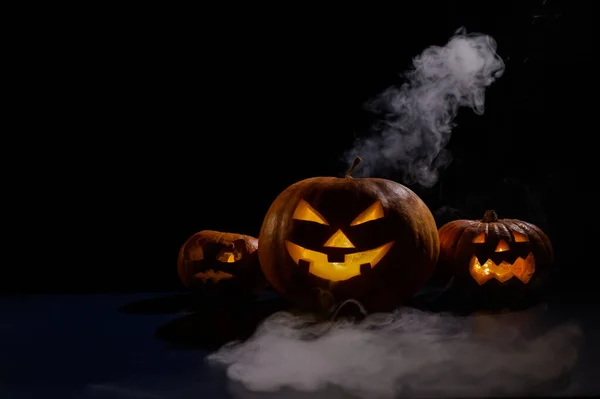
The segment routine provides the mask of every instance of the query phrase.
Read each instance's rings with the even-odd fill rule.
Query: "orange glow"
[[[527,242],[529,241],[528,237],[524,234],[514,231],[513,230],[513,234],[515,242]]]
[[[356,248],[352,243],[347,237],[340,229],[329,238],[323,246],[325,247],[344,248]]]
[[[485,241],[485,232],[481,232],[474,238],[472,242],[475,243],[484,243]]]
[[[286,240],[285,244],[288,252],[296,264],[301,260],[309,262],[309,273],[321,278],[331,281],[343,281],[351,278],[360,275],[360,266],[369,263],[372,269],[386,255],[395,242],[390,242],[372,250],[347,254],[346,253],[344,262],[328,262],[327,255],[321,252],[310,250]]]
[[[489,259],[482,265],[480,263],[476,256],[472,256],[469,266],[469,270],[472,277],[480,285],[482,285],[493,278],[501,282],[505,282],[514,276],[526,284],[529,282],[535,271],[535,260],[531,252],[525,259],[520,257],[512,264],[504,261],[497,265]]]
[[[354,219],[350,225],[351,226],[359,225],[364,223],[384,217],[384,213],[382,205],[380,201],[377,201],[360,214],[360,215]]]
[[[508,244],[502,239],[501,239],[498,244],[495,250],[495,252],[501,252],[508,251],[510,248]]]
[[[233,249],[234,250],[228,249],[222,249],[216,257],[217,260],[224,263],[233,263],[240,260],[242,256],[241,252],[237,250]]]
[[[325,225],[328,225],[327,221],[326,221],[322,215],[321,215],[304,200],[300,200],[296,208],[292,217],[293,219],[313,222]]]

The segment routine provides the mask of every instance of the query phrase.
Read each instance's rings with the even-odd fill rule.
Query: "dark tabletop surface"
[[[180,293],[135,294],[77,294],[0,297],[1,318],[0,323],[0,398],[84,398],[88,399],[121,398],[204,398],[369,397],[388,394],[390,389],[370,389],[383,382],[370,382],[354,369],[348,369],[348,363],[362,362],[369,367],[383,367],[374,376],[410,379],[414,382],[405,384],[401,396],[437,396],[440,391],[424,389],[450,376],[456,385],[442,388],[446,396],[485,396],[498,394],[480,381],[465,382],[480,375],[470,371],[457,372],[460,368],[474,362],[480,368],[489,368],[483,375],[488,379],[497,377],[523,386],[523,393],[516,389],[512,393],[568,396],[600,393],[600,326],[594,307],[582,305],[546,305],[515,313],[479,317],[461,318],[461,331],[471,331],[469,337],[460,338],[461,351],[444,321],[445,332],[432,334],[438,327],[419,325],[429,317],[419,313],[410,316],[418,323],[389,335],[389,331],[367,336],[365,332],[335,333],[338,343],[282,338],[282,330],[270,330],[271,337],[260,337],[243,357],[230,355],[229,364],[238,371],[238,381],[227,377],[224,365],[207,362],[206,357],[228,341],[249,336],[259,322],[287,304],[268,292],[254,301],[246,300],[225,304]],[[519,344],[529,347],[518,349],[518,343],[510,343],[503,329],[504,324],[516,326],[527,339]],[[474,343],[474,330],[490,335],[501,334],[504,344]],[[423,366],[421,376],[398,371],[407,361]],[[254,386],[255,390],[278,389],[287,384],[298,388],[268,393],[250,391],[247,387]],[[442,368],[439,360],[431,360],[432,353],[453,356]],[[539,380],[528,385],[521,381],[534,376]],[[540,367],[549,369],[548,375],[531,370]],[[470,384],[483,390],[463,391]],[[346,351],[343,347],[342,338],[351,340]],[[432,337],[426,347],[421,338],[426,336]],[[351,383],[339,377],[350,375]],[[538,338],[546,333],[554,338]]]

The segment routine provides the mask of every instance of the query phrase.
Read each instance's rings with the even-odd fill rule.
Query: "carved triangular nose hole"
[[[356,248],[347,237],[340,229],[333,234],[326,242],[323,247],[344,248]]]
[[[502,239],[501,239],[498,244],[495,250],[495,252],[501,252],[508,251],[510,248],[508,244]]]

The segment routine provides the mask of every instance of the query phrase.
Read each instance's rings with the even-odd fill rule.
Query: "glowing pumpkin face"
[[[439,229],[440,245],[440,257],[436,273],[444,279],[454,277],[454,284],[458,290],[468,294],[478,305],[486,303],[484,307],[523,303],[534,298],[539,298],[551,278],[553,262],[553,250],[549,238],[540,228],[530,223],[515,219],[499,219],[494,211],[487,211],[481,220],[455,220],[444,225]]]
[[[394,244],[394,240],[388,242],[373,249],[357,251],[356,247],[341,228],[336,228],[334,232],[324,243],[320,251],[308,249],[289,240],[284,241],[289,254],[296,264],[305,263],[309,273],[321,278],[331,281],[343,281],[370,271],[388,252]],[[316,223],[326,226],[330,226],[324,217],[304,200],[300,200],[293,214],[292,219],[303,222]],[[377,200],[359,215],[349,224],[348,228],[380,219],[385,216],[381,201]]]
[[[391,309],[416,292],[432,273],[439,251],[437,229],[431,212],[418,196],[406,187],[390,180],[371,178],[352,178],[348,176],[343,178],[329,177],[310,178],[291,185],[276,198],[265,216],[259,237],[259,260],[266,278],[277,291],[301,307],[326,309],[347,299],[355,299],[362,303],[368,311]]]
[[[258,263],[257,249],[258,245],[256,238],[244,235],[204,230],[194,234],[184,243],[180,250],[178,260],[178,270],[181,281],[189,288],[193,290],[207,290],[210,286],[213,290],[230,290],[243,292],[248,291],[254,291],[264,285],[264,279]]]
[[[502,283],[514,277],[515,277],[525,284],[529,283],[535,271],[535,258],[529,248],[529,237],[525,234],[514,230],[508,232],[509,237],[498,239],[494,237],[486,237],[486,232],[483,231],[477,234],[473,240],[475,246],[475,250],[469,262],[469,271],[474,280],[481,285],[493,278]]]

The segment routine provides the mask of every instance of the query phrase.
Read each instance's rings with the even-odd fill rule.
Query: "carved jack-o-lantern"
[[[533,291],[538,291],[548,278],[553,259],[553,251],[549,238],[541,229],[530,223],[514,219],[499,219],[494,211],[487,211],[482,220],[456,220],[448,223],[440,228],[440,251],[439,268],[448,275],[453,275],[459,282],[471,287],[473,291],[481,291],[482,295],[501,302],[509,297],[521,297]]]
[[[357,299],[370,311],[392,308],[416,292],[431,274],[439,253],[439,243],[434,219],[428,208],[415,193],[398,183],[383,179],[350,177],[351,168],[345,178],[327,177],[310,178],[294,184],[282,192],[273,203],[265,216],[259,237],[259,259],[266,278],[275,289],[301,306],[328,309],[346,299]]]
[[[469,271],[474,280],[480,285],[485,283],[493,277],[497,280],[503,282],[515,277],[525,284],[529,282],[535,271],[535,259],[528,246],[529,238],[524,234],[514,231],[512,232],[513,240],[510,244],[505,240],[501,238],[496,243],[492,242],[491,246],[494,246],[493,253],[490,247],[490,243],[486,243],[485,233],[481,232],[473,239],[473,243],[478,244],[476,254],[472,256],[469,265]],[[483,263],[479,260],[487,259]]]
[[[178,258],[178,272],[181,280],[185,286],[193,290],[205,290],[245,293],[255,292],[266,284],[259,265],[257,252],[258,242],[256,238],[245,235],[205,230],[194,234],[181,247]]]

